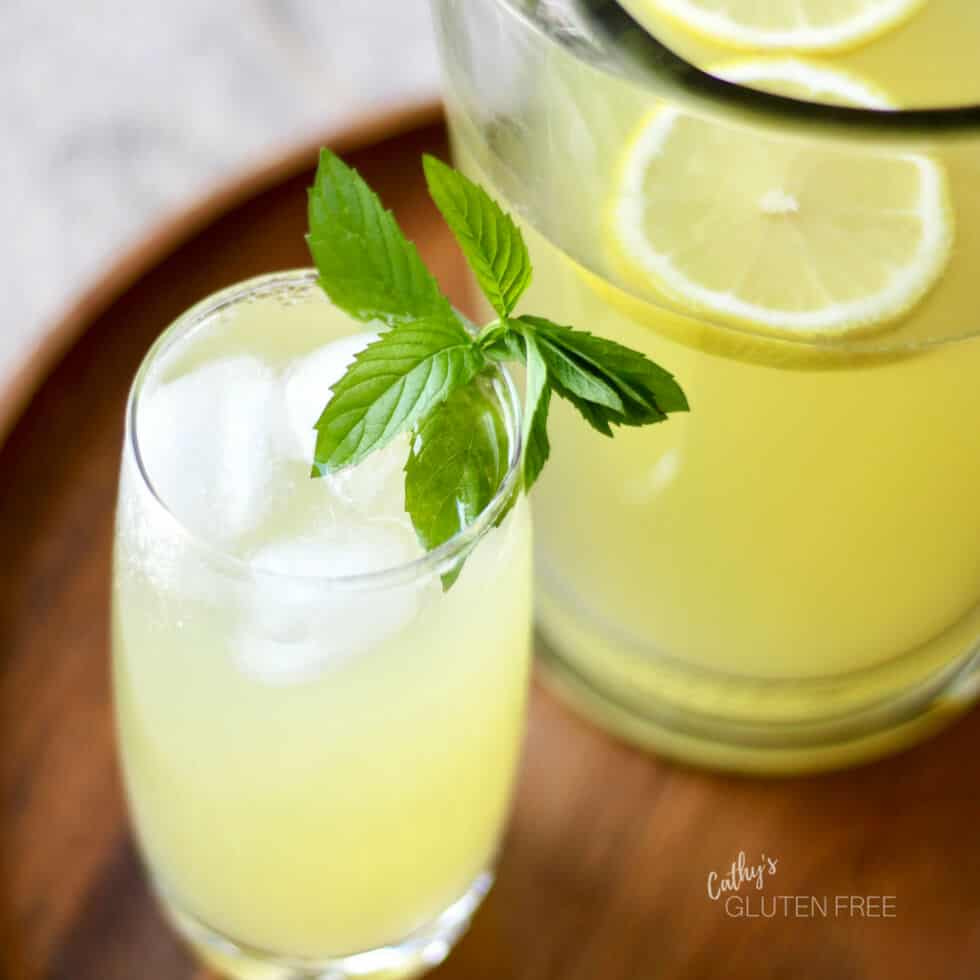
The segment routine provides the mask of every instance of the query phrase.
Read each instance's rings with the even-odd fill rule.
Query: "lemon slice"
[[[905,313],[938,280],[950,253],[952,226],[943,171],[933,160],[920,154],[887,152],[757,133],[664,106],[643,119],[620,168],[609,216],[612,260],[622,264],[626,279],[653,288],[690,312],[787,336],[833,337],[874,328]],[[785,64],[767,76],[759,65],[732,73],[778,88],[781,76],[791,76],[800,94],[812,97],[814,89],[853,96],[861,82],[846,75],[832,80],[832,70],[820,67],[818,77]]]
[[[838,69],[792,57],[768,57],[734,61],[711,67],[707,71],[718,77],[751,88],[813,102],[854,106],[884,110],[892,110],[898,107],[883,90],[861,78]]]
[[[922,6],[925,0],[622,0],[623,6],[642,24],[655,30],[657,17],[666,17],[682,28],[717,44],[736,48],[772,51],[819,52],[835,51],[863,44],[886,32],[908,18]]]

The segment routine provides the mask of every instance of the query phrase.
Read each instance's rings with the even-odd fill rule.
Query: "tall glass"
[[[235,286],[202,302],[171,326],[147,355],[130,394],[122,462],[115,554],[113,652],[118,729],[131,815],[153,882],[178,930],[231,977],[402,976],[439,961],[458,937],[490,883],[495,851],[508,807],[523,727],[529,657],[530,530],[523,497],[499,520],[519,484],[520,406],[508,377],[499,373],[486,396],[503,418],[510,438],[510,469],[500,493],[468,529],[433,552],[421,555],[403,512],[381,496],[400,492],[402,461],[386,451],[334,479],[310,481],[305,438],[337,375],[334,351],[349,358],[360,327],[333,308],[316,285],[315,273],[277,274]],[[459,579],[444,593],[439,576],[466,558]],[[294,405],[305,410],[294,446],[288,430]]]
[[[597,442],[563,402],[553,405],[553,458],[536,492],[537,594],[549,676],[584,710],[624,735],[674,756],[708,765],[766,772],[800,771],[851,764],[907,744],[963,710],[976,698],[980,641],[980,326],[975,300],[980,245],[980,111],[933,106],[956,95],[980,101],[972,58],[980,32],[980,8],[966,3],[924,4],[839,54],[755,54],[705,40],[705,31],[729,31],[716,17],[695,30],[679,26],[677,10],[713,6],[695,2],[580,0],[433,0],[456,160],[519,216],[535,263],[527,307],[642,350],[676,375],[691,401],[689,415]],[[774,2],[723,6],[763,14],[802,7]],[[831,18],[849,5],[808,5]]]

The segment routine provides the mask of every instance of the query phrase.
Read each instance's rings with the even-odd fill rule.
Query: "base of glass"
[[[343,957],[308,960],[283,957],[257,949],[223,935],[179,907],[162,888],[156,889],[165,913],[175,930],[193,949],[205,964],[229,980],[369,980],[401,980],[419,976],[441,963],[466,931],[475,912],[492,885],[493,875],[485,871],[471,885],[465,894],[434,919],[397,943]]]
[[[539,589],[539,625],[546,642],[537,646],[545,682],[576,709],[605,729],[633,743],[680,762],[704,768],[758,775],[785,776],[852,767],[897,752],[934,734],[968,710],[980,697],[980,647],[976,643],[975,623],[964,624],[971,634],[951,638],[960,653],[914,658],[887,671],[870,671],[850,677],[805,682],[753,681],[727,677],[626,651],[580,620]]]

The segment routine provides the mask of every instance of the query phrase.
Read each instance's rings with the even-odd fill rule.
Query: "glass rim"
[[[980,104],[953,106],[887,109],[860,107],[814,102],[752,88],[712,75],[685,59],[617,4],[615,15],[635,27],[642,37],[639,43],[648,49],[649,66],[644,71],[650,78],[666,84],[665,96],[676,95],[694,108],[710,112],[735,108],[746,116],[747,121],[801,128],[810,136],[822,134],[839,139],[843,136],[902,142],[940,136],[980,135]],[[521,0],[490,0],[508,11],[528,28],[575,56],[575,51],[564,47],[543,22],[522,6]]]
[[[513,496],[520,491],[522,444],[522,406],[512,376],[501,364],[493,363],[491,367],[495,399],[502,407],[509,443],[507,471],[494,497],[473,521],[441,545],[408,562],[365,572],[339,575],[303,574],[258,568],[217,541],[191,527],[175,513],[154,484],[141,451],[137,422],[141,394],[157,363],[183,339],[213,316],[247,298],[273,291],[284,286],[316,286],[318,272],[310,267],[263,274],[237,282],[207,296],[190,307],[166,327],[146,352],[130,386],[125,413],[124,451],[131,451],[138,477],[156,505],[191,546],[227,568],[232,573],[258,581],[283,581],[351,590],[378,589],[403,585],[446,571],[462,558],[491,530]],[[330,305],[330,300],[323,294],[323,301]]]

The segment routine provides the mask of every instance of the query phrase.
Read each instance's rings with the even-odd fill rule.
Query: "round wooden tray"
[[[587,725],[536,686],[522,777],[496,887],[459,949],[433,976],[442,980],[866,980],[972,980],[980,975],[980,713],[975,712],[934,740],[897,758],[845,774],[769,783],[689,771],[624,746]],[[128,834],[116,768],[107,668],[109,558],[124,401],[131,377],[150,342],[182,310],[219,287],[261,272],[304,265],[305,193],[316,157],[313,143],[207,201],[154,236],[103,280],[49,337],[0,402],[0,426],[13,425],[0,454],[0,524],[4,557],[0,574],[0,973],[7,980],[202,980],[206,976],[164,926],[148,893]],[[429,106],[367,123],[329,141],[359,167],[395,212],[458,305],[466,306],[466,281],[457,251],[426,197],[419,164],[420,152],[447,153],[439,110]],[[731,904],[708,897],[709,874],[724,876],[741,851],[750,866],[765,852],[779,863],[761,891],[744,883]]]

